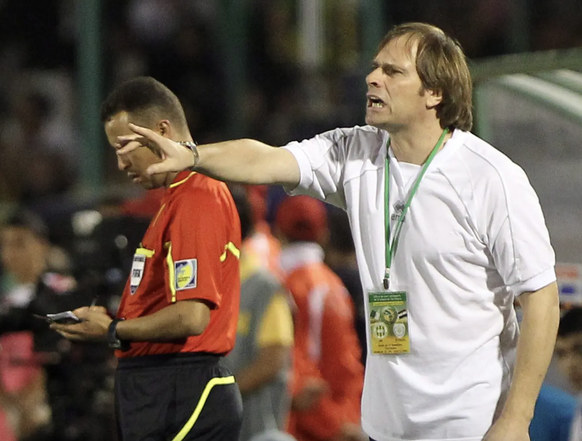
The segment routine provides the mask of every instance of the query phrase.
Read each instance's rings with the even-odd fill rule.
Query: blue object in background
[[[535,406],[534,416],[531,422],[530,429],[530,435],[531,441],[568,441],[570,429],[577,405],[576,399],[573,395],[558,388],[544,384],[541,389],[538,399]]]

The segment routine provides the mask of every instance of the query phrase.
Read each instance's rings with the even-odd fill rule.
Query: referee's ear
[[[162,136],[171,139],[180,140],[176,138],[175,137],[176,133],[170,121],[166,119],[165,119],[158,121],[154,130],[155,131]]]

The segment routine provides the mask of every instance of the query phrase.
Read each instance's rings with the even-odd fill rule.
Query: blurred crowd
[[[0,0],[0,252],[0,438],[4,440],[91,440],[114,439],[111,387],[114,362],[109,351],[67,343],[48,330],[48,324],[33,316],[83,306],[98,298],[100,304],[115,312],[132,254],[159,202],[158,190],[129,197],[126,190],[93,198],[79,198],[76,192],[81,160],[77,79],[77,21],[75,0],[47,0],[39,2]],[[331,431],[314,435],[309,431],[322,430],[312,419],[330,417],[346,398],[335,382],[351,375],[349,400],[359,402],[366,348],[363,300],[348,223],[344,212],[311,206],[277,217],[278,208],[287,197],[275,188],[239,189],[252,212],[246,248],[255,265],[266,269],[282,288],[295,321],[302,314],[301,290],[290,275],[300,267],[299,255],[333,270],[332,283],[340,293],[334,304],[346,306],[333,311],[346,338],[332,343],[349,345],[345,372],[329,372],[334,355],[312,345],[313,337],[296,322],[293,344],[281,337],[302,364],[280,367],[293,373],[285,418],[297,439],[359,440],[363,436],[358,429],[359,409],[338,410],[348,426],[330,423]],[[335,127],[363,123],[363,78],[369,62],[361,59],[361,4],[364,0],[328,0],[323,3],[326,26],[324,36],[326,50],[320,67],[315,70],[302,65],[297,37],[299,0],[248,0],[247,4],[247,80],[243,102],[244,135],[278,145]],[[108,90],[122,81],[140,75],[151,75],[176,92],[184,106],[192,133],[200,143],[226,139],[229,128],[225,110],[231,103],[224,83],[229,74],[229,62],[223,55],[224,2],[209,0],[102,0],[103,89]],[[516,26],[530,50],[560,49],[582,45],[582,11],[577,0],[527,0],[526,23],[512,0],[432,0],[383,1],[383,21],[387,25],[409,21],[429,21],[456,37],[473,60],[515,51]],[[304,214],[315,218],[298,219],[317,232],[298,232],[291,214]],[[120,184],[110,160],[106,161],[106,182]],[[345,322],[340,320],[346,309],[351,312]]]
[[[77,3],[72,0],[48,0],[31,8],[28,1],[4,0],[0,4],[0,189],[0,201],[9,201],[45,207],[52,196],[66,194],[77,182],[80,157],[77,68],[77,44],[78,30]],[[317,69],[307,68],[301,60],[299,38],[299,0],[254,0],[246,2],[246,82],[243,103],[244,132],[234,135],[255,137],[273,145],[308,136],[328,128],[361,123],[363,104],[363,75],[370,61],[362,59],[362,0],[323,1],[324,45],[322,60]],[[103,69],[102,88],[106,91],[125,79],[140,75],[151,75],[176,92],[185,105],[189,123],[199,142],[224,139],[229,128],[225,110],[232,99],[225,88],[225,80],[232,73],[224,56],[225,21],[223,10],[228,3],[203,0],[102,0],[101,36]],[[541,50],[574,47],[582,44],[582,13],[576,0],[531,0],[520,3],[525,10],[519,11],[517,3],[507,0],[480,1],[444,0],[429,2],[415,1],[380,2],[385,26],[406,21],[428,21],[458,38],[470,59],[504,54],[516,50]],[[34,161],[21,160],[23,149],[34,154]],[[521,44],[516,44],[516,35],[521,35]]]

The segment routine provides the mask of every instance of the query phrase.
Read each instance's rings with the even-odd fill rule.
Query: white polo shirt
[[[430,164],[406,217],[391,271],[390,289],[408,292],[408,312],[411,353],[402,355],[368,355],[362,403],[362,422],[364,430],[377,441],[480,441],[502,407],[509,384],[518,334],[518,327],[513,306],[514,295],[543,288],[555,280],[555,259],[538,199],[523,170],[500,152],[471,133],[455,130],[451,138]],[[364,293],[381,290],[385,266],[384,199],[384,179],[388,132],[368,126],[329,131],[304,142],[293,142],[284,147],[295,156],[301,171],[300,185],[291,192],[307,194],[345,209],[349,216]],[[394,213],[394,205],[404,201],[420,167],[410,164],[399,164],[390,150],[390,213]]]

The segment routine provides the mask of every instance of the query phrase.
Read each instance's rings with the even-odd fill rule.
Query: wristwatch
[[[124,351],[128,351],[130,346],[128,341],[124,341],[118,338],[116,330],[117,324],[121,321],[126,320],[122,318],[115,318],[110,324],[108,328],[108,333],[107,338],[109,347],[113,349]]]
[[[196,166],[199,159],[199,154],[196,143],[191,141],[178,141],[179,144],[187,148],[192,152],[194,161],[192,166],[188,168],[190,169],[188,170],[194,171],[195,166]]]

